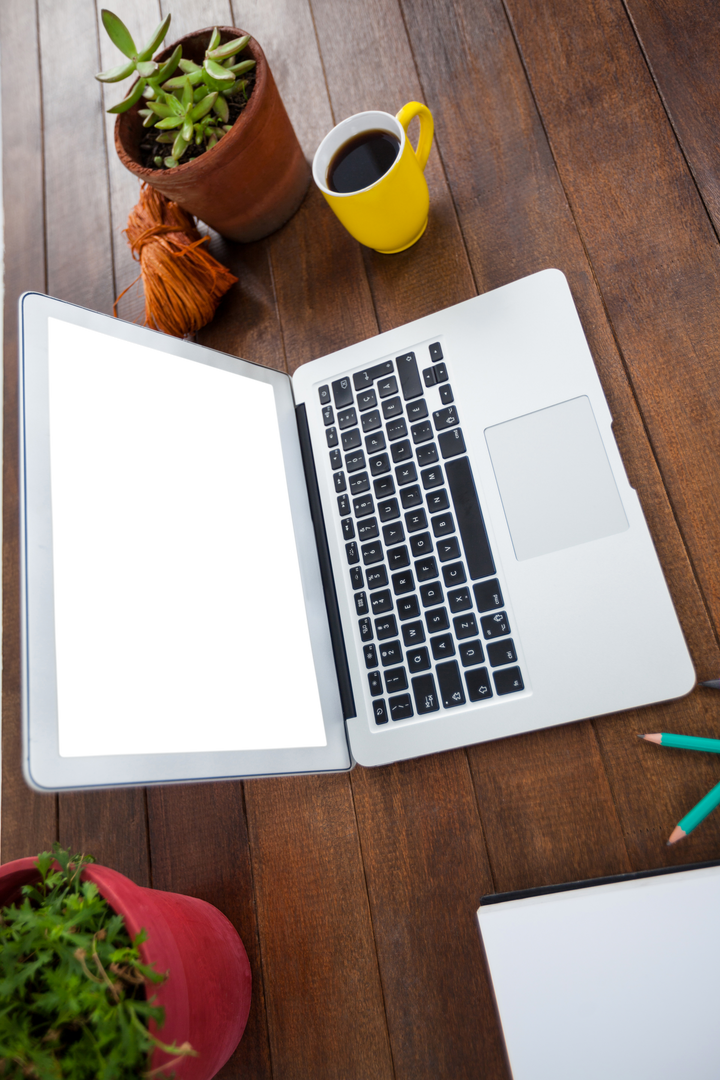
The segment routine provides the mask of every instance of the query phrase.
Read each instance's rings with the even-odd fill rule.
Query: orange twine
[[[134,257],[140,263],[145,299],[145,324],[171,335],[180,337],[198,330],[211,320],[222,296],[238,279],[200,246],[210,237],[200,235],[191,215],[148,185],[143,183],[139,201],[130,214],[125,232]],[[117,318],[117,304],[138,279],[118,296],[113,309]]]

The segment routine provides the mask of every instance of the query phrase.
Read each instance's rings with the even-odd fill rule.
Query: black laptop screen
[[[51,318],[49,322],[49,396],[54,595],[60,755],[69,757],[119,754],[247,750],[326,745],[297,558],[273,390],[269,384]]]

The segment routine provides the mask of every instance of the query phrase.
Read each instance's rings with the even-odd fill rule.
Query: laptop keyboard
[[[319,396],[357,622],[376,726],[407,720],[524,690],[516,649],[463,438],[460,415],[440,342],[435,342],[424,355],[411,351],[320,387]]]

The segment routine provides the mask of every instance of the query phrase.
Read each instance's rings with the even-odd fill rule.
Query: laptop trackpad
[[[584,396],[485,429],[485,435],[517,559],[524,560],[592,541],[626,530],[628,523],[589,400]]]

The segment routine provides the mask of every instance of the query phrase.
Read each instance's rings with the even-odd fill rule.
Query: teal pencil
[[[720,803],[720,782],[686,815],[681,820],[673,831],[667,843],[669,847],[688,834],[714,810]]]
[[[658,745],[708,752],[720,753],[720,739],[712,739],[667,733],[654,733],[637,736],[640,738]]]

